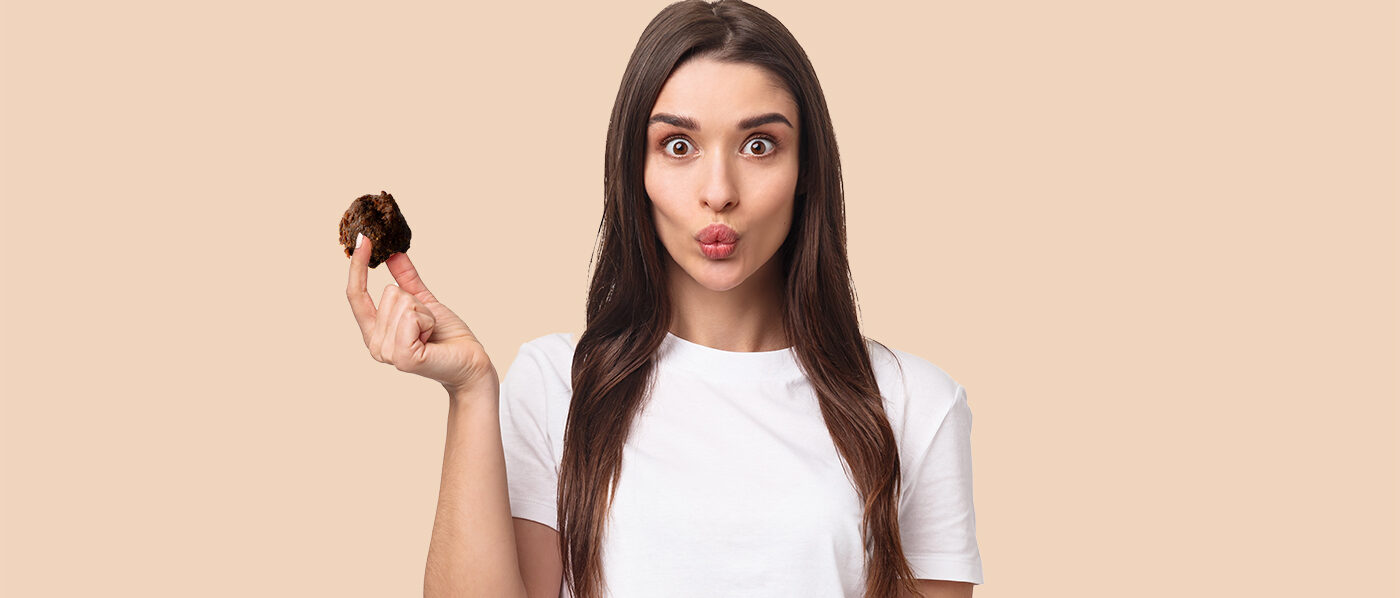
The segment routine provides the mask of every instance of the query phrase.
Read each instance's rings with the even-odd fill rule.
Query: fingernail
[[[362,233],[357,233],[357,238],[355,244],[355,248],[358,249],[362,243],[364,236]]]

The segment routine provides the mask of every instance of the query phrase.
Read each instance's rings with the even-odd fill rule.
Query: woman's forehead
[[[652,115],[666,113],[689,118],[703,130],[707,131],[717,126],[723,129],[733,129],[741,121],[752,116],[774,112],[784,115],[796,128],[798,115],[795,102],[781,82],[769,71],[754,64],[725,62],[708,59],[693,59],[676,68],[665,83],[652,110]]]

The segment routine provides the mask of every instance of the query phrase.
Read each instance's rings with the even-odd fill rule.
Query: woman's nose
[[[735,166],[729,156],[720,155],[705,156],[709,159],[701,193],[702,200],[712,211],[719,212],[729,209],[738,202],[738,190],[734,177]]]

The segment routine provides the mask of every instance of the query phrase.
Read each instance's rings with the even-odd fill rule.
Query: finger
[[[347,288],[347,297],[352,311],[363,334],[368,335],[374,326],[376,311],[373,301],[366,289],[368,264],[372,249],[370,240],[366,236],[361,243],[360,247],[356,248],[351,257],[348,283]]]
[[[404,313],[413,309],[413,298],[392,285],[388,285],[394,289],[386,289],[386,293],[392,292],[392,307],[381,307],[380,314],[386,325],[382,338],[381,353],[390,363],[395,363],[395,352],[398,334],[403,322]]]
[[[394,322],[392,316],[393,310],[398,301],[397,292],[399,288],[391,284],[385,286],[381,296],[379,307],[373,327],[374,332],[368,343],[375,358],[382,362],[389,363],[389,353],[385,349],[385,338],[392,340],[392,337],[388,335]]]
[[[391,255],[385,262],[389,270],[400,287],[424,302],[435,301],[435,299],[422,280],[407,254],[402,251]]]
[[[416,360],[420,358],[420,349],[424,344],[421,339],[422,321],[416,309],[403,312],[396,334],[396,365],[400,370],[418,369],[409,365],[416,365]]]
[[[416,341],[426,344],[432,333],[435,321],[428,308],[406,293],[400,293],[394,312],[394,319],[389,336],[394,342],[389,353],[394,363],[402,369],[405,362],[416,357]]]
[[[426,344],[431,337],[435,327],[436,322],[436,318],[425,308],[415,308],[415,312],[419,321],[419,330],[421,331],[418,337],[420,341]]]

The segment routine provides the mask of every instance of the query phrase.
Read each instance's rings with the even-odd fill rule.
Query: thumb
[[[427,360],[434,348],[428,342],[435,328],[435,320],[433,316],[418,309],[411,309],[403,313],[402,319],[397,329],[395,343],[397,348],[408,350],[412,360],[416,363],[420,364]]]
[[[420,342],[425,343],[432,337],[436,324],[436,318],[430,313],[424,313],[415,308],[414,312],[417,319],[420,332],[417,338]]]

